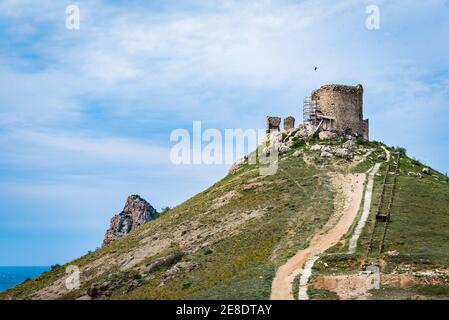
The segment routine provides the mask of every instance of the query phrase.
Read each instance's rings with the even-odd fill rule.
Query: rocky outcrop
[[[310,147],[309,151],[319,151],[320,157],[329,159],[334,157],[349,160],[357,159],[356,155],[361,153],[366,154],[367,150],[362,148],[353,140],[353,136],[342,134],[327,130],[318,131],[319,127],[306,123],[301,124],[298,128],[293,128],[280,130],[278,126],[280,122],[280,118],[274,117],[267,117],[267,132],[265,143],[265,147],[261,150],[261,154],[266,157],[271,155],[274,152],[280,156],[284,155],[303,144],[310,145],[310,140],[318,133],[318,137],[322,144],[314,144]],[[234,162],[229,171],[228,174],[234,174],[243,167],[244,164],[248,164],[249,157],[246,156]],[[299,157],[303,155],[303,150],[297,150],[291,155],[294,157]],[[346,141],[339,146],[335,144],[340,143]],[[331,140],[333,141],[328,145]]]
[[[349,160],[352,159],[353,155],[351,151],[349,149],[343,148],[337,148],[335,151],[335,155],[338,157]]]
[[[316,127],[309,124],[301,124],[299,128],[295,128],[278,132],[272,132],[268,135],[269,149],[276,149],[280,154],[284,154],[291,150],[296,141],[303,139],[303,140],[308,138],[312,136],[316,131]]]
[[[113,217],[110,222],[110,226],[106,233],[103,245],[105,245],[127,234],[136,228],[153,219],[158,215],[157,211],[146,201],[138,195],[130,195],[127,200],[124,208],[122,212],[114,216]]]
[[[333,132],[329,131],[321,131],[319,134],[319,140],[323,141],[326,140],[331,140],[337,138],[337,134]]]
[[[231,167],[228,172],[229,174],[233,174],[237,172],[241,167],[243,165],[248,162],[248,156],[244,156],[236,161]]]
[[[413,177],[421,178],[423,177],[421,173],[412,172],[408,172],[407,175]]]
[[[357,158],[356,154],[360,155],[365,154],[369,151],[359,146],[358,146],[356,142],[352,140],[348,140],[340,146],[336,145],[316,144],[312,145],[309,150],[315,152],[319,152],[321,158],[331,158],[335,157],[344,159],[348,160],[352,160]]]

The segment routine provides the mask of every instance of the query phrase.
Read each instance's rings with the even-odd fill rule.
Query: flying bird
[[[316,71],[318,69],[317,65],[314,69]]]

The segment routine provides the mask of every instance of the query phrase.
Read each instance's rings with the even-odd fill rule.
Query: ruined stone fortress
[[[362,85],[351,86],[330,84],[331,85],[325,85],[312,92],[311,96],[306,98],[303,105],[303,120],[305,124],[311,124],[319,129],[331,131],[342,134],[357,136],[362,136],[368,140],[369,134],[369,126],[368,119],[363,119],[363,89]],[[268,116],[267,119],[267,132],[280,131],[281,118]],[[295,119],[290,116],[284,119],[284,129],[288,130],[295,127]]]

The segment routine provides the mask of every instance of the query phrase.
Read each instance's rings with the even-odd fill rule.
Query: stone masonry
[[[291,116],[284,118],[284,129],[287,130],[293,129],[295,126],[295,118]]]
[[[267,133],[269,133],[272,131],[280,131],[280,127],[281,119],[280,117],[267,116],[266,120],[267,128]]]
[[[362,85],[352,86],[331,84],[323,86],[312,92],[312,100],[322,113],[325,116],[335,118],[336,131],[345,132],[349,134],[360,135],[368,139],[369,133],[369,125],[368,120],[363,120],[363,89]]]

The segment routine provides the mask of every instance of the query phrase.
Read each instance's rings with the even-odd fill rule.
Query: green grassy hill
[[[355,254],[348,254],[347,241],[352,234],[347,235],[346,239],[323,255],[314,267],[314,278],[324,275],[339,275],[356,274],[365,266],[371,263],[379,264],[381,273],[407,279],[413,278],[415,280],[399,284],[381,284],[380,290],[370,290],[370,299],[449,299],[449,182],[446,176],[434,170],[429,174],[422,174],[422,169],[428,167],[415,160],[403,155],[400,161],[400,167],[396,192],[391,212],[391,220],[388,226],[385,239],[385,249],[381,253],[375,245],[372,252],[368,253],[368,249],[375,222],[375,215],[378,199],[386,168],[386,164],[382,165],[379,176],[375,178],[373,197],[370,216],[361,236]],[[316,299],[338,298],[328,290],[315,290],[309,287],[309,293]],[[413,173],[422,177],[409,175]]]
[[[322,158],[319,151],[310,150],[312,146],[318,144],[339,147],[344,141],[339,139],[323,142],[313,137],[306,141],[297,141],[290,151],[280,157],[278,172],[272,176],[259,176],[259,166],[246,164],[211,187],[120,239],[104,247],[0,294],[0,299],[75,299],[90,296],[96,299],[268,299],[275,270],[300,249],[306,248],[313,234],[325,224],[333,212],[335,191],[329,181],[337,173],[363,173],[375,163],[384,152],[381,143],[359,140],[352,160],[336,157]],[[384,262],[383,268],[389,271],[404,263],[419,268],[447,268],[449,257],[449,185],[446,177],[433,171],[433,175],[418,178],[407,176],[408,171],[421,171],[421,166],[412,166],[410,158],[402,157],[397,195],[386,245],[388,251],[396,250],[401,254],[390,258],[380,257]],[[344,254],[346,245],[344,241],[322,258],[330,267],[320,269],[321,261],[315,267],[316,275],[332,272],[356,272],[362,260],[370,225],[367,224],[358,251],[352,256]],[[65,288],[66,268],[69,264],[79,267],[81,272],[81,288],[70,291]],[[392,289],[384,288],[372,297],[392,296],[397,297],[407,296],[406,290],[416,290],[407,288],[398,293]],[[315,298],[336,297],[324,290],[313,292]],[[379,187],[381,178],[376,176],[375,191]],[[447,293],[446,286],[436,293]]]

